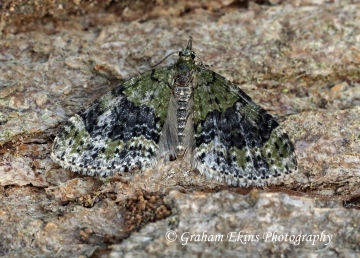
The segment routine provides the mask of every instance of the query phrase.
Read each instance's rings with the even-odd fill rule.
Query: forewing
[[[208,176],[233,185],[245,186],[250,185],[262,185],[272,183],[273,179],[296,170],[296,159],[293,146],[287,134],[282,131],[275,119],[259,106],[252,101],[250,97],[235,85],[216,73],[206,69],[201,69],[197,75],[194,92],[194,125],[196,146],[194,156],[193,167]]]
[[[88,175],[109,175],[114,173],[137,168],[141,169],[156,164],[161,132],[165,122],[171,94],[169,84],[170,68],[158,68],[133,78],[109,92],[97,100],[87,109],[71,117],[59,133],[54,142],[51,156],[53,160],[63,167]]]

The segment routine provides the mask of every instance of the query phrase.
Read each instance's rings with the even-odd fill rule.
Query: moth
[[[208,177],[236,186],[264,185],[275,182],[281,176],[296,171],[297,163],[293,145],[288,136],[280,127],[278,122],[238,87],[220,75],[208,69],[201,63],[194,62],[196,55],[192,48],[192,38],[190,37],[187,46],[179,52],[179,57],[176,63],[170,66],[153,69],[130,79],[112,90],[97,100],[88,108],[71,117],[55,138],[52,149],[51,158],[63,167],[83,174],[95,176],[107,176],[117,172],[140,170],[177,159],[187,160],[193,169]]]

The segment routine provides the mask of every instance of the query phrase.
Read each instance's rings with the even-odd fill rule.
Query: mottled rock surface
[[[53,1],[31,2],[8,1],[2,5],[0,53],[0,257],[38,256],[43,257],[99,257],[187,256],[234,256],[257,257],[261,253],[270,256],[339,256],[354,257],[359,252],[360,196],[360,3],[353,1],[294,0],[290,1],[206,1],[160,2],[156,4],[144,1],[104,1],[100,4],[66,0],[53,5]],[[149,170],[104,178],[87,177],[62,169],[49,158],[52,142],[58,128],[71,116],[126,79],[148,69],[168,54],[184,47],[190,34],[193,38],[193,49],[211,69],[235,82],[258,103],[276,117],[294,142],[299,164],[299,171],[276,186],[255,189],[235,188],[207,179],[190,169],[185,162],[173,162],[156,171]],[[267,241],[263,236],[268,232],[276,232],[278,237],[293,236],[294,241]],[[332,235],[331,241],[307,241],[305,237],[320,235]],[[223,235],[223,241],[198,241],[202,235]],[[231,232],[246,236],[252,241],[230,241]],[[161,65],[172,64],[176,57],[169,57]],[[301,235],[305,240],[296,244],[295,237]],[[172,242],[165,238],[174,236],[174,231],[178,238]]]
[[[134,233],[120,244],[114,246],[110,257],[145,257],[149,256],[178,257],[182,255],[188,257],[236,257],[241,254],[241,257],[259,257],[270,256],[279,257],[285,255],[300,257],[320,256],[329,257],[335,256],[339,253],[346,257],[353,257],[358,249],[357,243],[360,236],[357,224],[359,220],[359,210],[344,210],[338,203],[333,202],[332,207],[320,207],[313,199],[301,197],[292,197],[283,193],[261,193],[257,190],[253,190],[249,194],[244,196],[233,192],[225,191],[214,193],[195,192],[191,195],[173,191],[165,198],[166,202],[176,210],[171,218],[146,225],[141,231]]]

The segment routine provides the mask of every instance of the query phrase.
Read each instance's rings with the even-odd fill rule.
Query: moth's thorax
[[[181,56],[183,57],[180,57],[175,65],[176,69],[181,70],[193,70],[197,68],[197,66],[195,62],[195,60],[190,57],[186,56]]]

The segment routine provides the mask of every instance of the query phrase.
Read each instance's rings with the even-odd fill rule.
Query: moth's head
[[[192,51],[192,38],[190,35],[188,43],[186,48],[180,51],[179,54],[180,59],[187,60],[194,60],[196,56],[194,51]]]

